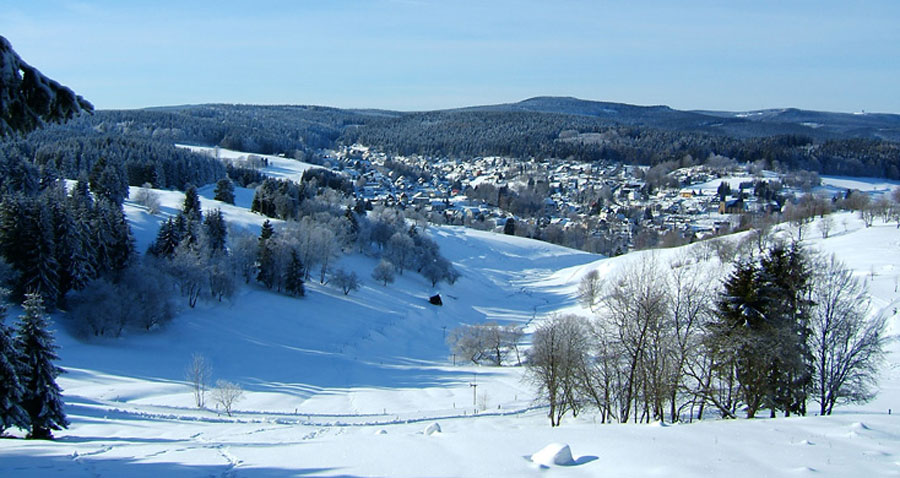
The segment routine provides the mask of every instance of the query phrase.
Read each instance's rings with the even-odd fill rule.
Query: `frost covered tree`
[[[258,251],[259,246],[257,237],[251,233],[242,229],[238,228],[233,230],[228,234],[229,242],[230,262],[235,272],[239,277],[243,278],[245,283],[249,284],[250,280],[254,278]]]
[[[522,335],[522,330],[512,324],[502,326],[492,322],[476,325],[465,325],[451,330],[446,340],[453,353],[463,359],[479,364],[486,362],[496,366],[501,366],[508,356],[514,352],[518,363],[518,343]]]
[[[404,270],[410,267],[415,252],[413,239],[405,233],[401,232],[396,232],[388,240],[384,254],[385,259],[389,260],[396,268],[399,274],[402,275]]]
[[[216,404],[221,407],[230,418],[232,415],[233,407],[235,403],[241,399],[243,395],[243,390],[239,384],[225,380],[220,379],[216,381],[216,386],[211,393],[211,397]]]
[[[133,198],[132,198],[134,202],[146,208],[148,213],[152,215],[157,215],[160,211],[160,203],[159,194],[155,192],[151,189],[152,185],[148,183],[144,183],[136,192]]]
[[[434,257],[421,266],[420,272],[426,279],[430,281],[432,287],[435,287],[441,280],[447,280],[448,282],[455,281],[455,270],[450,262],[442,257]]]
[[[348,295],[349,292],[358,290],[360,286],[360,282],[356,273],[352,271],[347,271],[341,268],[334,273],[331,280],[337,287],[341,289],[344,295]]]
[[[19,370],[22,364],[22,358],[14,343],[13,330],[4,323],[7,315],[7,305],[6,300],[9,292],[4,289],[0,289],[0,437],[2,437],[5,430],[12,427],[25,428],[29,422],[28,416],[22,406],[23,401],[24,389],[19,377]]]
[[[865,286],[859,282],[845,266],[833,256],[817,265],[812,286],[812,299],[815,305],[810,320],[810,346],[813,359],[813,398],[820,406],[820,415],[830,415],[836,403],[865,403],[874,397],[878,368],[885,354],[884,349],[886,341],[886,317],[882,315],[869,317],[869,299]]]
[[[372,278],[378,282],[381,282],[385,286],[390,283],[393,283],[395,279],[395,268],[389,261],[381,260],[372,271]]]
[[[200,250],[191,247],[183,242],[175,251],[171,258],[165,262],[165,270],[175,281],[182,295],[187,298],[189,307],[194,308],[208,283],[208,262]]]
[[[22,362],[19,377],[24,389],[22,405],[27,414],[30,430],[28,437],[34,439],[52,439],[52,431],[67,428],[69,424],[64,411],[61,390],[55,380],[64,371],[52,363],[60,358],[56,355],[56,348],[45,312],[42,297],[35,293],[28,293],[23,304],[24,313],[17,324],[16,347],[21,355]]]

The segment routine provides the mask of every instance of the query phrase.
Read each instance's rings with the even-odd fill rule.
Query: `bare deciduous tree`
[[[339,269],[332,275],[331,280],[337,287],[341,289],[344,295],[348,295],[352,291],[358,290],[360,286],[360,282],[356,273],[352,271],[347,271],[343,269]]]
[[[201,353],[194,353],[185,371],[185,376],[192,388],[196,406],[199,408],[203,408],[205,404],[205,395],[208,388],[212,370],[210,362]]]
[[[465,325],[452,330],[447,339],[453,353],[476,364],[487,362],[500,367],[510,353],[515,352],[518,363],[518,343],[522,335],[522,330],[512,324],[501,326],[493,322],[489,322],[481,325]]]
[[[620,364],[624,379],[619,408],[620,420],[625,422],[631,417],[649,420],[652,414],[656,419],[662,419],[664,412],[661,407],[662,401],[648,396],[669,395],[662,384],[667,366],[667,358],[661,348],[670,340],[669,329],[665,323],[669,298],[655,259],[651,256],[627,268],[610,283],[610,292],[603,298],[604,313],[601,319],[616,334],[615,341],[624,362]],[[641,394],[645,397],[642,404],[637,399]],[[650,411],[651,403],[655,409]]]
[[[243,390],[240,385],[229,381],[220,379],[216,381],[216,388],[212,390],[211,394],[214,402],[222,407],[223,411],[230,417],[232,416],[233,406],[236,402],[242,398],[243,394]]]
[[[563,416],[570,411],[575,415],[580,411],[582,404],[579,385],[579,371],[583,369],[588,359],[589,346],[588,335],[585,325],[585,319],[571,315],[553,317],[534,332],[532,347],[529,351],[526,364],[528,379],[537,386],[540,396],[548,402],[550,408],[548,415],[552,426],[558,426]]]
[[[821,234],[823,239],[827,239],[834,226],[834,221],[829,214],[820,219],[817,225],[818,229]]]
[[[578,290],[578,302],[583,306],[593,311],[600,297],[602,290],[602,284],[597,270],[591,270],[581,278]]]
[[[859,210],[860,217],[863,221],[866,228],[873,226],[874,220],[878,213],[875,207],[871,204],[867,204]]]
[[[869,307],[867,290],[845,266],[833,256],[821,261],[817,269],[812,293],[815,305],[810,322],[811,334],[811,351],[814,357],[814,378],[815,400],[820,404],[820,413],[830,415],[835,404],[844,403],[863,403],[874,397],[874,387],[877,370],[884,353],[886,317],[882,315],[868,318]]]

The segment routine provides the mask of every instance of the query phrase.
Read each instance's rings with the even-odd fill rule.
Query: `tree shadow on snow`
[[[338,473],[339,468],[285,468],[245,466],[229,464],[215,465],[191,465],[176,463],[152,462],[142,462],[135,459],[107,459],[96,457],[74,455],[60,456],[34,456],[28,455],[20,456],[5,454],[0,464],[0,476],[32,477],[59,476],[119,476],[155,478],[159,477],[174,478],[205,476],[237,476],[253,478],[283,478],[312,476],[331,478],[354,478],[358,476]]]

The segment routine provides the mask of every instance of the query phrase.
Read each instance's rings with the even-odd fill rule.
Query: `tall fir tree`
[[[132,234],[123,209],[121,205],[116,204],[109,202],[105,202],[103,214],[108,217],[104,222],[110,226],[107,238],[109,242],[109,261],[110,271],[117,274],[126,269],[133,259],[135,250],[135,240]]]
[[[206,244],[210,256],[225,252],[227,233],[227,224],[220,209],[214,209],[206,213],[203,222],[203,230]]]
[[[717,319],[710,326],[710,333],[706,337],[707,345],[716,358],[715,365],[721,374],[729,374],[733,372],[737,379],[740,398],[744,402],[748,418],[752,418],[763,405],[768,391],[767,372],[771,357],[766,346],[767,328],[758,284],[759,266],[753,261],[743,261],[736,264],[734,270],[725,282],[723,292],[717,303]]]
[[[7,303],[8,291],[0,288],[0,437],[8,429],[12,427],[25,428],[29,422],[28,416],[22,407],[24,391],[22,384],[19,378],[19,371],[22,367],[22,358],[15,346],[12,328],[5,324],[7,313]]]
[[[794,413],[805,414],[807,397],[812,383],[812,355],[809,348],[809,320],[812,304],[808,298],[810,290],[810,271],[802,250],[796,243],[789,246],[775,245],[760,262],[760,295],[764,298],[765,308],[772,331],[770,342],[776,352],[770,368],[769,385],[770,392],[766,404],[774,415],[774,410],[781,410],[787,415]]]
[[[773,416],[776,411],[804,414],[806,410],[805,404],[812,378],[811,354],[808,347],[810,302],[807,298],[809,289],[809,271],[801,249],[797,246],[776,245],[758,259],[739,262],[724,284],[724,291],[717,304],[717,320],[711,324],[707,341],[716,356],[717,367],[732,367],[738,381],[741,398],[745,405],[748,417],[753,417],[759,409],[767,408]]]
[[[57,260],[52,213],[49,208],[44,208],[38,201],[30,201],[33,207],[27,217],[27,233],[29,248],[26,257],[26,262],[23,270],[22,285],[25,291],[30,291],[38,293],[42,296],[48,308],[53,309],[59,296],[59,265]]]
[[[198,223],[202,222],[202,213],[198,191],[194,185],[188,185],[185,190],[185,196],[182,208],[182,213],[188,221],[192,221]]]
[[[170,217],[160,225],[155,241],[149,247],[148,252],[153,255],[159,257],[171,257],[180,243],[180,239],[175,220]]]
[[[275,252],[271,243],[274,235],[274,229],[271,224],[267,219],[262,226],[260,235],[258,240],[257,261],[257,280],[270,289],[274,286],[276,281],[275,266]]]
[[[235,200],[234,190],[235,191],[234,185],[230,178],[226,177],[219,180],[216,184],[214,192],[214,199],[220,201],[230,204],[234,204]]]
[[[17,325],[16,346],[22,358],[22,366],[19,372],[19,377],[24,389],[22,404],[28,416],[29,438],[36,439],[51,439],[53,430],[67,428],[69,424],[64,411],[61,390],[55,379],[65,371],[52,363],[60,358],[56,354],[56,349],[41,295],[34,293],[28,293],[23,304],[24,312]]]
[[[304,279],[305,271],[303,265],[296,250],[292,250],[290,260],[284,274],[284,280],[285,290],[288,294],[296,297],[305,295]]]

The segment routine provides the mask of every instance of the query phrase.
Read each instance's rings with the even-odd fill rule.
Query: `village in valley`
[[[824,186],[816,173],[781,174],[765,170],[754,164],[740,164],[723,157],[712,158],[702,164],[666,171],[662,174],[648,167],[624,165],[620,163],[590,163],[569,159],[518,159],[492,156],[467,159],[391,155],[358,144],[321,152],[313,161],[348,176],[355,183],[356,199],[367,207],[380,205],[397,206],[419,214],[431,223],[457,225],[540,239],[607,255],[617,255],[636,249],[663,246],[674,246],[772,221],[774,215],[798,209],[796,204],[815,198],[816,207],[805,205],[807,216],[848,195],[849,190]]]

